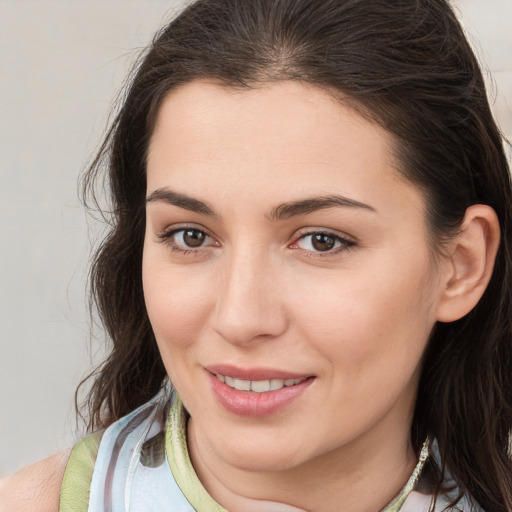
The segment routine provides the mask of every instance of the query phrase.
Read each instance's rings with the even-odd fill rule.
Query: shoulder
[[[23,469],[11,476],[0,480],[0,512],[32,512],[36,509],[40,512],[58,512],[60,489],[70,451],[70,448],[45,459]]]

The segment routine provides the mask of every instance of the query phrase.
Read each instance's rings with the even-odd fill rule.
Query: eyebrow
[[[270,215],[270,220],[278,220],[287,219],[296,216],[305,215],[323,209],[335,207],[346,207],[363,209],[375,212],[374,208],[366,204],[338,195],[329,195],[327,196],[317,197],[286,203],[279,205],[273,209]]]
[[[204,202],[181,193],[175,192],[165,188],[159,188],[152,192],[146,199],[146,204],[151,204],[149,203],[160,201],[194,212],[207,216],[215,217],[217,216],[213,209],[209,205]]]
[[[329,196],[314,197],[291,202],[283,203],[273,208],[268,218],[273,221],[288,219],[295,216],[306,215],[322,209],[337,207],[346,207],[363,209],[375,212],[374,208],[361,202],[338,195],[327,195]],[[166,188],[159,188],[152,192],[146,199],[146,204],[161,201],[194,212],[207,216],[214,217],[218,217],[214,209],[204,202],[181,193],[173,191]]]

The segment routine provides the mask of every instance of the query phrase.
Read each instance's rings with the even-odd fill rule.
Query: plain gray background
[[[87,219],[77,195],[77,177],[102,139],[110,106],[139,50],[150,40],[155,30],[172,17],[184,0],[106,0],[99,1],[59,0],[0,0],[0,328],[0,476],[69,445],[82,433],[74,427],[73,390],[94,359],[101,358],[101,339],[90,341],[85,291],[85,283],[91,248],[90,240],[101,228]],[[491,100],[504,134],[512,135],[512,0],[457,0],[461,18],[486,69],[493,72],[494,80],[487,73]]]

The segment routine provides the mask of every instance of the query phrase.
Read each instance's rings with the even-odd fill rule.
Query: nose
[[[241,345],[259,340],[276,338],[287,329],[287,317],[282,299],[282,289],[279,284],[279,269],[271,262],[269,256],[263,256],[259,254],[235,254],[224,262],[224,267],[219,275],[220,280],[213,322],[215,330],[229,343]]]

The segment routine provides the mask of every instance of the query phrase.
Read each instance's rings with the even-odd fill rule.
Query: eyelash
[[[295,250],[302,250],[298,245],[299,241],[305,240],[307,237],[318,236],[325,236],[333,239],[334,243],[340,246],[324,251],[317,251],[304,249],[305,256],[309,258],[323,258],[331,256],[343,251],[347,250],[356,245],[356,242],[348,238],[332,232],[324,230],[315,230],[300,234],[288,247]],[[196,254],[209,246],[201,245],[196,248],[186,248],[182,245],[178,245],[173,238],[179,233],[184,233],[188,231],[193,232],[206,237],[205,240],[209,238],[214,239],[208,233],[203,230],[191,226],[189,227],[186,226],[177,228],[158,235],[159,240],[170,248],[171,251],[184,255],[189,255]]]

